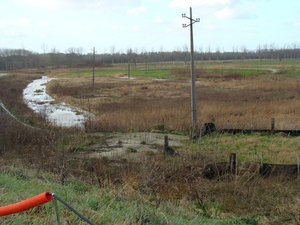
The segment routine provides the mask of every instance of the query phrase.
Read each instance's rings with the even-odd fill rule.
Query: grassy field
[[[56,183],[51,174],[42,173],[37,179],[35,172],[27,169],[25,173],[19,169],[12,167],[6,167],[5,172],[1,171],[0,175],[1,183],[1,205],[8,203],[14,203],[47,191],[54,192],[58,196],[68,203],[79,212],[95,224],[156,224],[154,225],[172,224],[176,225],[187,224],[255,224],[256,219],[236,218],[232,215],[229,216],[215,215],[210,219],[210,215],[202,214],[202,210],[200,206],[194,205],[190,205],[189,201],[184,199],[180,200],[174,200],[162,201],[158,197],[153,195],[150,199],[143,193],[133,188],[131,184],[125,184],[119,187],[115,185],[102,188],[82,182],[76,181],[70,181],[63,186]],[[57,224],[56,216],[53,203],[51,202],[24,212],[3,217],[0,217],[1,224]],[[58,208],[61,224],[87,224],[58,201]],[[211,212],[215,214],[220,212]]]
[[[250,135],[213,134],[183,143],[183,147],[177,147],[176,151],[180,153],[180,157],[167,157],[159,153],[144,154],[137,162],[124,159],[112,160],[105,158],[93,159],[78,157],[78,151],[92,151],[92,144],[105,144],[105,137],[117,132],[155,131],[189,135],[191,123],[189,66],[182,63],[149,64],[131,65],[131,79],[125,79],[128,75],[127,65],[95,69],[95,91],[92,91],[92,68],[80,69],[60,69],[49,71],[14,71],[0,78],[0,98],[10,111],[23,121],[38,128],[34,129],[22,126],[2,113],[0,123],[0,186],[1,190],[0,199],[1,205],[13,203],[48,190],[55,193],[66,201],[96,224],[288,224],[299,224],[299,178],[284,176],[264,178],[256,174],[239,176],[227,174],[211,180],[205,179],[200,175],[204,164],[227,161],[230,153],[237,153],[238,161],[259,162],[264,156],[264,162],[291,164],[297,163],[299,137],[292,137],[281,134],[271,135],[257,133]],[[275,118],[275,129],[299,129],[300,69],[300,61],[288,60],[280,61],[276,60],[262,61],[243,61],[209,62],[196,62],[198,121],[199,127],[215,118],[217,129],[228,127],[242,129],[270,129],[271,118]],[[42,75],[64,79],[52,80],[47,87],[48,92],[58,101],[63,101],[80,107],[91,112],[98,117],[99,121],[86,124],[86,130],[59,128],[53,127],[45,122],[43,115],[36,115],[26,106],[22,99],[22,92],[26,85]],[[47,205],[22,213],[0,218],[1,224],[55,224],[55,216],[52,202]],[[62,224],[84,224],[72,213],[60,205]]]
[[[93,113],[102,119],[97,126],[99,131],[104,126],[106,131],[135,129],[140,130],[145,130],[151,125],[164,123],[183,133],[188,133],[191,118],[190,89],[190,75],[188,65],[178,64],[163,65],[167,68],[162,68],[158,65],[150,67],[149,73],[145,73],[143,65],[132,66],[131,73],[131,79],[126,79],[127,73],[126,64],[122,70],[113,68],[96,69],[95,76],[95,91],[92,91],[92,79],[90,70],[84,70],[62,73],[58,71],[52,72],[50,76],[63,77],[67,79],[55,80],[48,85],[48,90],[55,98],[75,105]],[[297,104],[299,100],[299,63],[295,61],[271,61],[243,61],[200,63],[196,63],[196,86],[198,121],[200,127],[214,118],[219,129],[228,127],[228,122],[232,128],[243,129],[269,129],[271,118],[276,118],[276,129],[299,129],[299,112]],[[118,124],[117,128],[112,124]]]

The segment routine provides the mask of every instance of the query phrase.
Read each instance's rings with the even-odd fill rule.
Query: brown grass
[[[122,159],[111,161],[106,158],[98,159],[81,158],[72,153],[82,146],[86,146],[95,139],[92,135],[80,130],[57,128],[44,125],[42,117],[34,114],[23,102],[21,95],[27,84],[40,75],[23,73],[14,73],[0,80],[0,97],[12,111],[26,122],[37,124],[43,128],[35,129],[22,126],[5,115],[1,115],[0,123],[0,156],[2,165],[19,165],[20,161],[25,166],[36,169],[38,178],[41,170],[53,172],[54,181],[64,184],[68,181],[83,181],[91,185],[96,185],[100,188],[108,188],[113,192],[119,192],[121,188],[124,199],[138,199],[142,202],[153,206],[154,211],[162,207],[166,202],[172,204],[172,207],[183,206],[210,218],[253,218],[263,224],[298,224],[300,220],[299,215],[299,179],[280,177],[265,179],[256,175],[235,176],[226,174],[213,180],[204,179],[201,175],[202,168],[207,163],[223,161],[235,146],[243,146],[247,149],[241,157],[247,160],[247,154],[269,154],[280,162],[279,152],[288,157],[297,151],[297,140],[287,139],[276,146],[272,143],[276,136],[271,139],[262,146],[258,146],[258,138],[251,136],[246,138],[210,137],[211,143],[207,145],[203,142],[187,144],[183,149],[179,149],[181,156],[170,158],[158,153],[145,155],[137,163]],[[188,133],[191,121],[190,114],[190,81],[166,80],[161,81],[139,78],[130,80],[118,77],[96,77],[96,92],[91,92],[91,79],[86,77],[54,80],[46,88],[57,101],[63,101],[73,104],[93,113],[100,118],[98,124],[93,124],[93,129],[98,131],[145,130],[157,124],[163,124],[183,133]],[[299,92],[299,78],[286,78],[276,75],[241,77],[220,75],[214,79],[209,77],[200,79],[197,83],[198,115],[200,125],[215,118],[217,127],[222,128],[228,126],[228,121],[233,128],[248,128],[252,124],[255,129],[270,129],[270,118],[276,118],[276,129],[297,129],[299,124]],[[66,72],[56,71],[59,77]],[[293,150],[284,152],[286,147]],[[257,143],[257,149],[253,148]]]
[[[91,91],[91,79],[87,77],[78,77],[70,79],[53,80],[48,86],[48,92],[56,99],[70,103],[91,112],[101,119],[96,127],[99,130],[127,130],[133,128],[140,130],[146,130],[149,126],[160,123],[168,125],[181,132],[187,132],[191,123],[190,102],[190,82],[186,80],[156,80],[143,78],[127,79],[114,76],[95,77],[95,92]],[[210,122],[212,118],[216,118],[217,128],[226,128],[229,120],[231,128],[237,128],[269,129],[271,118],[276,118],[276,129],[299,129],[299,108],[297,104],[299,100],[299,78],[287,78],[276,74],[259,76],[255,75],[247,77],[226,74],[222,75],[202,78],[196,83],[198,123],[201,127],[204,122]]]

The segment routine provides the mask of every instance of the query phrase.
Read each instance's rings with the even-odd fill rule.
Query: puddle
[[[132,80],[136,78],[131,77],[127,78],[129,77],[127,76],[123,76],[119,78],[126,79],[131,79]]]
[[[63,102],[56,103],[52,97],[46,93],[46,83],[53,79],[46,76],[43,76],[42,78],[35,80],[26,87],[23,91],[23,98],[26,103],[33,111],[42,115],[51,123],[54,125],[64,127],[77,127],[84,128],[84,122],[89,118],[94,117],[93,115],[79,108],[68,105]]]

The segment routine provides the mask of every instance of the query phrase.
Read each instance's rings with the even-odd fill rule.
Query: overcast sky
[[[115,52],[125,52],[130,48],[137,52],[152,51],[170,51],[182,49],[190,46],[189,38],[190,32],[189,28],[182,28],[183,23],[189,23],[188,19],[182,17],[182,12],[189,16],[191,6],[194,19],[200,18],[200,22],[193,25],[195,50],[214,51],[218,48],[222,51],[232,51],[233,47],[240,50],[243,45],[250,50],[256,50],[258,45],[272,44],[278,48],[300,44],[300,0],[169,0],[0,0],[0,48],[22,48],[36,52],[51,51],[54,47],[57,51],[65,53],[69,47],[83,48],[84,53],[89,53],[94,46],[98,53],[111,53],[113,48]]]

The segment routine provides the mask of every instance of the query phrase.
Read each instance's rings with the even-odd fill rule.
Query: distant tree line
[[[93,62],[93,53],[83,54],[83,48],[75,48],[73,47],[68,49],[63,54],[54,48],[49,51],[45,48],[43,48],[43,53],[37,53],[23,49],[0,49],[0,70],[10,70],[28,68],[41,68],[52,67],[56,68],[65,67],[85,67],[92,66]],[[285,59],[300,59],[300,48],[298,44],[290,45],[279,49],[272,44],[259,45],[255,51],[246,49],[246,46],[239,47],[233,47],[231,51],[228,52],[222,51],[218,48],[213,52],[209,46],[205,50],[201,47],[195,51],[194,59],[197,61],[220,60],[237,60],[256,59],[260,60],[271,59],[276,59],[280,60]],[[95,54],[95,66],[117,64],[131,64],[148,63],[179,62],[188,62],[190,58],[189,48],[185,46],[182,48],[171,52],[163,51],[163,48],[159,51],[143,52],[138,52],[137,50],[129,49],[124,53],[116,52],[114,47],[111,48],[111,53]]]

